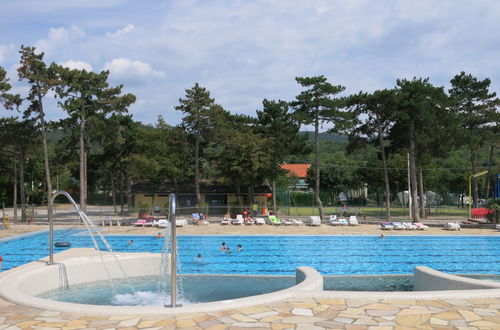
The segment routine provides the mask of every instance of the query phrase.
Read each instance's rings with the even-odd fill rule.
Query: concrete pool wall
[[[395,292],[323,291],[323,275],[309,267],[299,267],[296,271],[296,285],[290,288],[256,296],[206,303],[202,303],[173,308],[167,308],[159,306],[106,306],[69,303],[39,298],[35,296],[47,291],[81,283],[108,280],[108,273],[114,278],[124,278],[113,256],[108,253],[102,253],[90,248],[79,248],[68,250],[55,255],[56,264],[48,267],[46,258],[0,273],[0,296],[17,304],[49,310],[78,313],[123,315],[152,314],[171,314],[215,311],[257,305],[292,298],[373,298],[412,299],[500,297],[500,286],[494,282],[464,278],[439,272],[426,267],[417,267],[414,274],[414,280],[420,290],[433,290],[431,291]],[[158,275],[161,261],[161,255],[149,253],[115,253],[129,277]],[[472,290],[454,290],[459,288],[474,289]],[[107,268],[103,268],[103,259]]]

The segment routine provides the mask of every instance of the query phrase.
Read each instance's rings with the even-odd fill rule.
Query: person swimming
[[[158,232],[157,236],[156,234],[156,238],[162,238],[163,236],[161,232]]]
[[[380,237],[381,239],[385,238],[385,234],[383,233],[381,233]]]
[[[242,247],[239,243],[237,246],[237,251],[240,252],[242,251]]]
[[[225,252],[227,249],[226,243],[224,242],[222,242],[220,249],[221,252]]]
[[[133,245],[134,243],[133,239],[132,241],[131,239],[128,243],[129,245]]]

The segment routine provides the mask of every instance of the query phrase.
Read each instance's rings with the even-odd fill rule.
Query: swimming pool
[[[298,266],[311,266],[324,275],[408,274],[412,274],[414,266],[423,265],[445,272],[456,273],[500,274],[500,236],[390,236],[384,239],[374,236],[178,236],[179,252],[179,274],[234,274],[293,275]],[[3,270],[41,258],[48,254],[48,232],[0,242],[0,254],[4,259]],[[163,240],[150,236],[106,236],[114,251],[133,252],[161,252]],[[93,247],[89,236],[79,234],[75,231],[60,230],[55,232],[55,241],[62,240],[71,242],[73,247]],[[222,253],[218,250],[223,241],[233,250],[232,254]],[[242,244],[243,252],[236,252],[236,244]],[[202,261],[194,260],[197,253],[202,253]],[[56,253],[65,248],[55,248]],[[128,244],[131,239],[134,243]]]

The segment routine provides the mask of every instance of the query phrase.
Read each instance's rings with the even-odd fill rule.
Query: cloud
[[[128,33],[129,32],[133,31],[135,28],[136,27],[132,24],[129,24],[122,29],[120,29],[113,33],[108,32],[106,35],[112,37],[112,38],[116,38]]]
[[[85,35],[84,31],[78,27],[73,25],[68,29],[63,27],[55,28],[50,28],[47,38],[41,39],[37,41],[35,45],[38,50],[49,53],[57,47],[70,43],[76,39],[83,38]]]
[[[62,62],[61,65],[70,69],[76,69],[81,70],[92,71],[92,67],[89,63],[82,61],[68,60],[70,61]]]
[[[0,64],[4,62],[10,53],[11,53],[14,48],[12,44],[6,45],[0,44]]]
[[[121,81],[136,81],[141,80],[149,78],[160,78],[165,76],[165,73],[161,71],[157,71],[153,70],[149,64],[147,63],[136,60],[132,60],[127,58],[116,58],[109,62],[105,63],[104,70],[109,70],[113,79]]]

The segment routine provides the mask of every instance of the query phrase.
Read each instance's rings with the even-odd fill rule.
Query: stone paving
[[[273,303],[216,312],[169,315],[155,315],[103,316],[56,312],[15,305],[0,299],[0,329],[119,329],[264,329],[366,329],[373,330],[396,329],[500,329],[500,298],[482,299],[393,300],[383,299],[339,299],[295,298]]]

